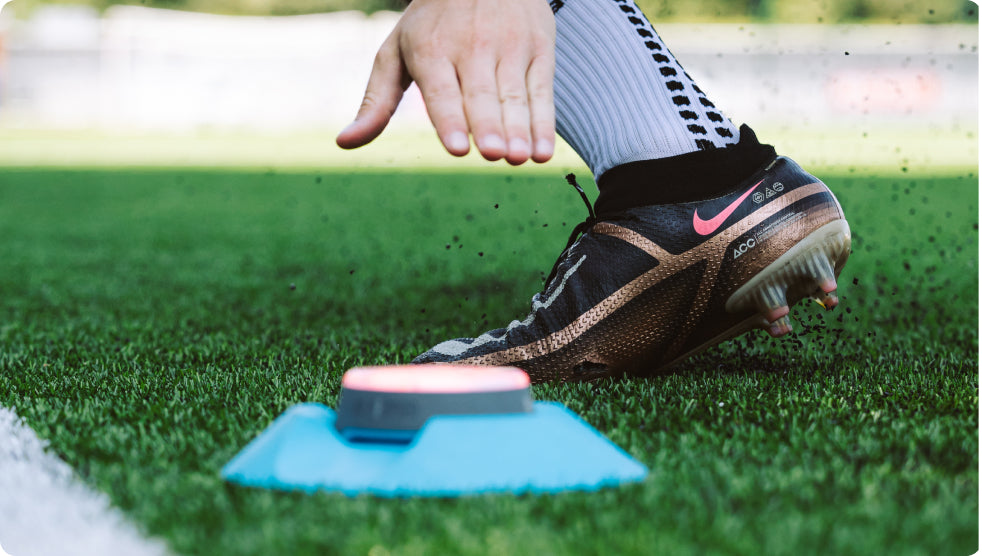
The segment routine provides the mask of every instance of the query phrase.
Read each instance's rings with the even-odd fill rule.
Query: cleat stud
[[[830,311],[836,307],[839,302],[835,290],[828,292],[822,290],[818,290],[812,295],[812,299],[824,309]]]
[[[769,323],[773,323],[786,316],[790,313],[790,309],[788,305],[784,305],[784,306],[776,308],[768,312],[763,314],[763,318]]]
[[[793,329],[789,316],[784,316],[769,325],[766,330],[772,337],[777,338],[785,335],[791,332]]]
[[[768,323],[774,322],[788,314],[790,310],[787,300],[786,293],[786,286],[771,283],[765,285],[756,292],[756,300],[757,310]]]
[[[821,305],[827,310],[832,310],[838,305],[839,301],[835,289],[831,290],[833,291],[825,292],[821,300]]]
[[[820,251],[814,251],[807,259],[805,263],[806,273],[814,282],[822,292],[832,292],[837,288],[833,266],[826,255]]]

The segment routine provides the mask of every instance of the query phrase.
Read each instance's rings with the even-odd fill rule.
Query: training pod
[[[590,490],[643,479],[648,470],[559,403],[531,401],[528,375],[516,368],[429,364],[354,368],[343,376],[338,412],[317,403],[296,404],[281,415],[222,469],[224,479],[249,486],[290,490],[339,491],[349,495],[365,493],[381,496],[451,496],[495,492],[557,492],[567,490]]]
[[[491,367],[436,365],[412,365],[351,369],[342,378],[341,392],[335,427],[345,439],[355,442],[409,442],[431,417],[438,415],[476,415],[532,413],[529,376],[523,371],[512,367]]]

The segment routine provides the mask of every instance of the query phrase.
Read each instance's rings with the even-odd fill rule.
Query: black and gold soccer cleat
[[[414,363],[440,362],[516,366],[524,369],[535,383],[553,380],[587,380],[610,375],[654,373],[700,351],[757,327],[776,337],[792,331],[788,307],[808,296],[830,309],[837,305],[836,279],[850,253],[850,231],[839,203],[827,187],[788,158],[778,156],[725,195],[696,202],[643,206],[609,214],[592,215],[575,229],[570,244],[556,263],[543,291],[534,296],[528,317],[477,337],[443,341],[415,359]]]

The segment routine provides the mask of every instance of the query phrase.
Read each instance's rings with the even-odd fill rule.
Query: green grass
[[[260,491],[226,484],[217,475],[222,465],[290,405],[309,400],[335,405],[342,372],[355,365],[404,362],[440,339],[478,333],[521,316],[585,208],[560,175],[439,172],[289,172],[180,170],[3,170],[0,180],[0,404],[15,409],[91,485],[103,491],[151,534],[163,537],[178,554],[684,553],[688,554],[970,554],[978,549],[978,177],[973,173],[867,175],[860,169],[825,176],[843,203],[854,232],[854,253],[840,280],[841,309],[827,315],[811,304],[795,309],[796,336],[776,342],[756,333],[707,351],[662,377],[535,387],[535,398],[562,401],[652,470],[644,483],[595,493],[398,500]]]

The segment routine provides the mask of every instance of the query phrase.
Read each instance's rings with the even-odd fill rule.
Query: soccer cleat
[[[543,291],[533,296],[530,313],[525,319],[475,337],[445,341],[416,358],[413,363],[442,362],[522,367],[535,383],[554,380],[585,380],[621,374],[649,374],[668,367],[693,354],[757,327],[776,337],[791,333],[790,306],[809,296],[828,310],[837,306],[836,279],[850,252],[850,231],[838,201],[827,187],[788,158],[779,157],[724,196],[696,202],[638,207],[610,215],[595,216],[587,201],[590,217],[575,228],[569,245],[556,263]]]

